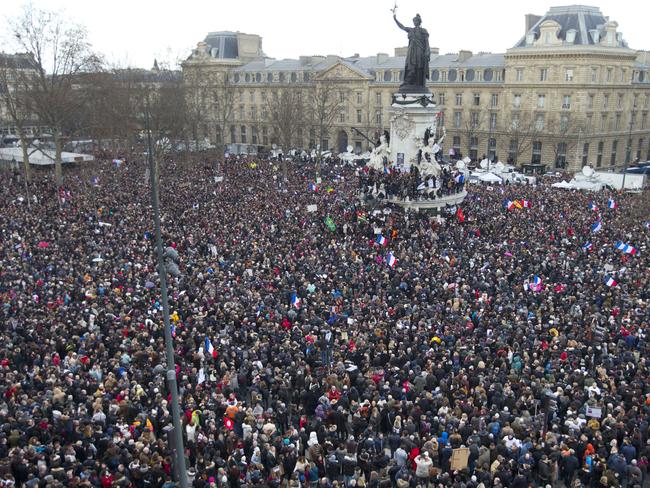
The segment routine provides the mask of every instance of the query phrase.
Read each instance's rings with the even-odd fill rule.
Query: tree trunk
[[[58,188],[63,184],[62,166],[62,144],[63,146],[62,136],[58,130],[55,136],[55,182]]]
[[[29,158],[28,143],[24,133],[21,132],[20,136],[21,146],[23,156],[23,160],[24,178],[27,183],[31,182],[31,173],[29,163]]]

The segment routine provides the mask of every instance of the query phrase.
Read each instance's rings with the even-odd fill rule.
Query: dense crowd
[[[408,172],[393,168],[382,172],[367,168],[358,172],[359,176],[358,180],[360,197],[364,201],[388,199],[408,200],[412,201],[433,200],[464,191],[465,179],[464,174],[447,166],[443,166],[438,175],[422,175],[415,166]]]
[[[287,183],[280,183],[282,171],[267,160],[247,161],[234,158],[219,166],[162,163],[160,180],[163,240],[180,254],[179,277],[170,277],[170,305],[188,474],[192,487],[416,487],[641,486],[648,481],[650,389],[648,331],[650,290],[649,195],[590,194],[552,190],[549,186],[470,187],[462,219],[452,216],[444,221],[424,213],[405,213],[389,207],[364,208],[355,203],[360,181],[351,168],[324,167],[317,187],[312,165],[291,165]],[[164,376],[164,334],[154,247],[150,192],[144,163],[126,162],[117,168],[107,163],[65,170],[65,185],[60,191],[41,173],[27,188],[17,175],[4,174],[0,206],[0,486],[51,487],[174,487],[168,436],[171,406]],[[615,249],[616,240],[635,247],[635,255]]]

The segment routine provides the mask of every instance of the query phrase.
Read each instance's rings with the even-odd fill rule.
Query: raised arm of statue
[[[407,32],[410,30],[410,29],[406,27],[397,20],[396,15],[393,16],[393,17],[395,21],[399,28]]]

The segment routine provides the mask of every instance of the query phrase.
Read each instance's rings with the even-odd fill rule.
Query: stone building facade
[[[441,111],[440,125],[446,128],[445,148],[478,160],[484,155],[518,164],[541,163],[550,168],[578,168],[587,162],[604,169],[622,166],[628,159],[650,160],[650,53],[629,48],[615,22],[609,20],[595,6],[552,7],[544,16],[527,15],[525,35],[503,54],[475,53],[462,50],[454,54],[441,54],[432,47],[428,84]],[[268,113],[269,100],[277,90],[287,89],[307,92],[319,85],[332,86],[340,98],[336,114],[321,141],[317,140],[315,126],[307,122],[295,131],[292,147],[308,148],[320,143],[322,148],[342,151],[351,144],[358,153],[367,148],[368,142],[359,132],[373,139],[389,126],[388,109],[401,80],[406,48],[396,48],[393,56],[382,53],[370,57],[306,56],[295,59],[277,60],[264,56],[261,37],[241,33],[211,32],[183,64],[184,80],[193,103],[202,106],[201,136],[225,144],[266,147],[279,142],[277,128]]]

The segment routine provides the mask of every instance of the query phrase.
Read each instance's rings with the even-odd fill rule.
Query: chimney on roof
[[[389,55],[385,53],[378,53],[376,56],[376,63],[378,64],[382,64],[386,62],[389,58]]]
[[[533,28],[533,27],[542,17],[538,15],[532,14],[526,14],[525,17],[525,35],[529,30]]]
[[[458,54],[457,61],[459,62],[463,62],[472,57],[473,54],[472,51],[466,50],[460,50]]]
[[[408,47],[399,47],[394,49],[394,56],[398,57],[401,56],[407,56],[408,51]]]
[[[430,47],[430,54],[433,55],[439,55],[439,48],[437,47]]]

